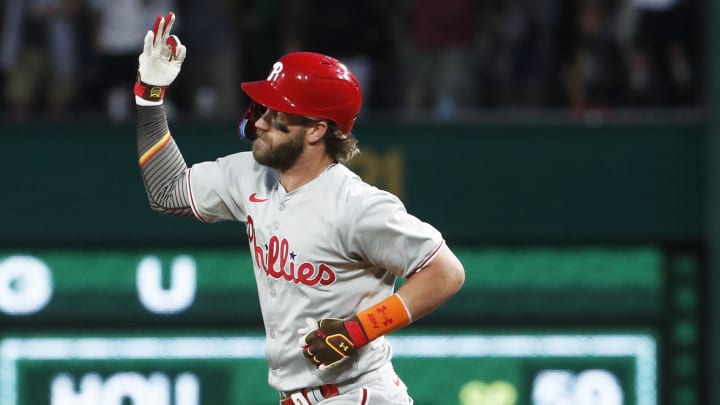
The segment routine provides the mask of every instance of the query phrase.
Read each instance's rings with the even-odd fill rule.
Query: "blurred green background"
[[[540,352],[516,357],[489,352],[479,356],[399,357],[397,365],[419,404],[501,405],[535,403],[537,385],[571,384],[565,393],[545,394],[577,399],[585,377],[610,402],[617,391],[625,404],[698,404],[706,397],[708,331],[707,308],[709,274],[705,236],[708,128],[701,123],[668,123],[661,125],[607,124],[595,127],[580,125],[431,125],[359,126],[364,153],[351,166],[365,179],[401,195],[409,210],[438,227],[466,265],[467,283],[455,298],[404,333],[433,332],[447,337],[469,333],[480,338],[499,331],[512,338],[529,334],[627,336],[652,342],[652,393],[636,390],[642,376],[633,353],[596,355],[579,352],[563,357]],[[129,334],[183,336],[209,330],[211,334],[260,333],[262,327],[243,224],[227,223],[210,225],[159,216],[149,209],[135,161],[133,126],[97,124],[49,126],[31,123],[7,126],[0,169],[6,173],[22,172],[23,176],[7,176],[0,241],[0,272],[5,272],[0,322],[7,338],[99,335],[109,338]],[[199,403],[271,403],[271,391],[265,385],[251,384],[259,393],[235,390],[230,380],[264,381],[262,362],[232,363],[244,371],[227,371],[212,359],[166,364],[165,359],[98,360],[37,359],[5,364],[15,374],[18,387],[16,405],[45,404],[62,390],[65,375],[80,394],[83,380],[97,375],[106,387],[131,375],[151,388],[153,372],[161,373],[168,388],[181,373],[192,373],[191,383],[203,388]],[[231,125],[189,122],[173,125],[173,132],[189,163],[247,148],[234,137]],[[444,390],[423,388],[437,383],[437,372],[454,381]],[[156,268],[155,284],[140,275]],[[176,291],[177,297],[162,296],[163,289]],[[208,389],[219,397],[205,397]]]

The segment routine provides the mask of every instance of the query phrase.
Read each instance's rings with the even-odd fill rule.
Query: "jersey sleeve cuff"
[[[204,223],[208,223],[209,221],[201,215],[196,205],[194,197],[192,191],[191,182],[191,178],[192,166],[185,171],[186,180],[187,194],[189,198],[191,209],[195,217],[200,221]]]

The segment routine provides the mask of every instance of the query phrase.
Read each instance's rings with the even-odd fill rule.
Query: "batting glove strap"
[[[156,86],[145,83],[140,80],[140,75],[138,71],[137,80],[134,86],[134,94],[139,97],[145,100],[150,101],[161,101],[164,97],[167,86]]]
[[[353,317],[351,320],[344,322],[345,329],[346,329],[350,338],[357,348],[359,348],[366,345],[369,341],[358,320],[357,317]]]
[[[327,318],[319,320],[316,329],[305,334],[302,340],[303,346],[303,355],[309,359],[315,366],[321,369],[326,369],[334,367],[356,354],[358,349],[368,343],[368,339],[364,334],[359,324],[355,318],[346,321],[341,319]]]

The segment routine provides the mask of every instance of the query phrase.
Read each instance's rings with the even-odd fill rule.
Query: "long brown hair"
[[[360,151],[357,145],[358,141],[351,132],[347,134],[343,134],[333,122],[327,121],[328,127],[324,139],[327,152],[334,161],[344,164],[348,162],[355,156],[360,153]]]

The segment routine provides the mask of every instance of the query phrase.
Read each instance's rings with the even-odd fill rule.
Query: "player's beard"
[[[303,151],[304,147],[305,132],[303,131],[291,135],[288,140],[286,139],[281,142],[275,142],[267,136],[258,138],[253,144],[253,155],[256,161],[261,164],[282,171],[288,169],[293,166]]]

